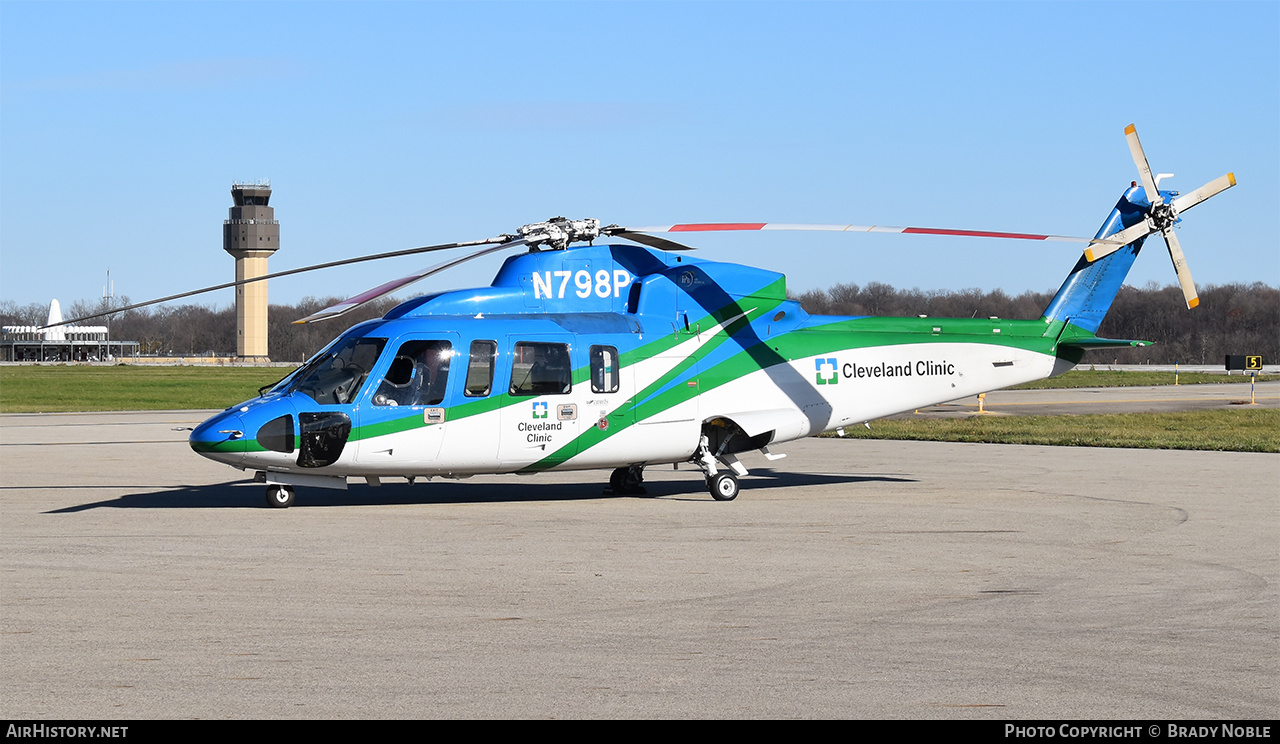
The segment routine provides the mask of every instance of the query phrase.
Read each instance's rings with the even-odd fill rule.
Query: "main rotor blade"
[[[436,251],[487,244],[508,240],[510,236],[505,235],[483,240],[434,245],[377,254],[322,263],[268,274],[260,276],[212,286],[133,304],[99,313],[66,320],[41,327],[46,328],[75,323],[187,297],[281,277],[327,268],[356,263]]]
[[[1198,296],[1178,238],[1172,228],[1167,228],[1161,232],[1167,245],[1188,309],[1195,308],[1199,303]]]
[[[1031,240],[1092,243],[1097,242],[1107,244],[1109,239],[1100,241],[1088,238],[1067,236],[941,228],[849,225],[771,223],[689,223],[659,226],[627,227],[610,234],[692,232],[742,231],[814,231],[944,235]]]
[[[645,233],[623,230],[610,235],[623,238],[655,248],[668,251],[686,251],[695,250],[694,248],[686,245]]]
[[[471,260],[496,252],[528,244],[529,239],[517,239],[482,249],[383,284],[294,322],[296,324],[310,323],[340,316],[427,277]]]
[[[1228,173],[1208,183],[1196,190],[1179,196],[1171,202],[1178,215],[1190,208],[1227,189],[1236,185],[1236,181],[1233,173]]]
[[[1125,130],[1126,138],[1148,200],[1152,206],[1157,206],[1163,203],[1143,149],[1137,134],[1135,124],[1130,124]]]

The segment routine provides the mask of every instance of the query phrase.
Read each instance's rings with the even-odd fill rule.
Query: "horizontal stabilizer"
[[[1083,350],[1098,349],[1144,347],[1153,345],[1153,342],[1142,340],[1112,339],[1098,337],[1088,330],[1079,326],[1072,322],[1068,322],[1060,329],[1057,341],[1058,348],[1071,347]]]
[[[1153,345],[1153,342],[1141,340],[1110,339],[1097,337],[1079,338],[1059,341],[1059,347],[1075,347],[1087,350],[1092,349],[1142,347]]]

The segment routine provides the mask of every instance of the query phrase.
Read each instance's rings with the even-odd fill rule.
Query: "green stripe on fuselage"
[[[752,372],[797,360],[843,350],[933,343],[966,343],[1005,346],[1049,355],[1056,351],[1056,339],[1064,324],[1022,320],[887,318],[870,317],[839,320],[791,331],[753,345],[711,367],[699,370],[697,387],[674,387],[636,407],[634,424]],[[553,455],[530,466],[526,470],[546,469],[563,462],[571,451],[582,452],[626,428],[629,423],[603,430],[592,427]],[[736,328],[700,348],[697,354],[679,365],[635,397],[643,400],[668,383],[730,337]],[[1069,326],[1081,335],[1089,332]],[[772,306],[760,310],[767,312]]]
[[[697,386],[680,385],[672,387],[655,396],[657,392],[670,384],[748,325],[752,315],[759,317],[765,315],[784,301],[776,297],[751,296],[736,301],[699,320],[707,320],[718,326],[733,317],[733,320],[700,345],[692,354],[635,395],[631,402],[631,412],[635,415],[604,430],[592,426],[562,447],[541,460],[526,467],[524,471],[536,471],[551,468],[632,426],[688,400],[698,394],[701,388],[701,370]],[[647,346],[623,357],[624,363],[633,363],[657,356],[679,344],[688,341],[691,334],[677,334],[658,348]]]
[[[702,317],[691,319],[691,323],[715,325],[754,309],[758,315],[777,306],[785,292],[785,280],[780,279],[762,288],[756,293],[738,300]],[[507,392],[446,408],[445,421],[454,421],[526,402],[537,396],[512,396]],[[401,418],[353,427],[348,441],[367,439],[433,425],[425,422],[419,412]],[[685,333],[665,334],[630,351],[620,352],[619,366],[625,366],[660,355],[689,340],[690,334]],[[683,362],[635,397],[633,401],[642,400],[687,370],[701,355]],[[712,340],[703,345],[703,353],[724,342],[731,335],[744,327],[748,321],[745,317],[734,321],[727,329],[721,329]],[[590,374],[589,364],[572,371],[572,382],[575,386],[587,382]],[[641,415],[648,417],[670,405],[659,407],[647,404],[637,409],[637,421]],[[541,469],[541,462],[530,465],[530,469]],[[557,453],[551,453],[542,463],[555,457]],[[565,448],[577,445],[572,442]],[[558,463],[552,461],[547,467]]]
[[[968,343],[998,345],[1051,355],[1056,353],[1059,336],[1076,339],[1090,337],[1094,334],[1062,321],[934,318],[845,318],[817,324],[787,332],[755,344],[710,367],[699,370],[697,387],[679,385],[656,394],[730,339],[750,322],[745,316],[720,329],[695,352],[631,398],[631,416],[605,430],[592,426],[556,451],[525,468],[526,472],[549,469],[642,421],[747,374],[803,358],[844,350],[930,343]],[[781,280],[750,296],[742,298],[691,322],[716,325],[749,311],[757,319],[781,304]],[[529,401],[532,396],[514,396],[504,393],[447,408],[446,421],[454,421]],[[620,355],[620,366],[627,366],[658,356],[689,340],[690,333],[667,334]],[[400,419],[357,427],[350,433],[352,441],[429,426],[417,413]],[[583,384],[589,379],[589,365],[573,370],[573,385]],[[1068,349],[1068,357],[1077,357],[1077,349]]]

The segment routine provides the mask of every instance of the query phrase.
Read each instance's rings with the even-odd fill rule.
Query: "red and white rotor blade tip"
[[[880,225],[851,225],[772,223],[690,223],[658,226],[626,227],[625,232],[638,233],[714,232],[723,231],[806,231],[851,232],[940,235],[1031,240],[1092,243],[1093,239],[1068,236],[945,228],[888,226]]]

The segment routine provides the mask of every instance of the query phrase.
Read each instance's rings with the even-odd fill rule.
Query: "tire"
[[[720,473],[707,479],[708,488],[713,498],[718,501],[731,501],[735,499],[739,492],[739,484],[737,478],[731,473]]]
[[[614,469],[610,476],[609,484],[613,493],[623,495],[637,495],[647,493],[641,485],[643,478],[637,474],[632,472],[632,468],[628,467]]]
[[[269,484],[266,490],[266,501],[268,506],[272,508],[289,508],[294,502],[295,498],[295,494],[294,490],[291,486],[279,484]]]

